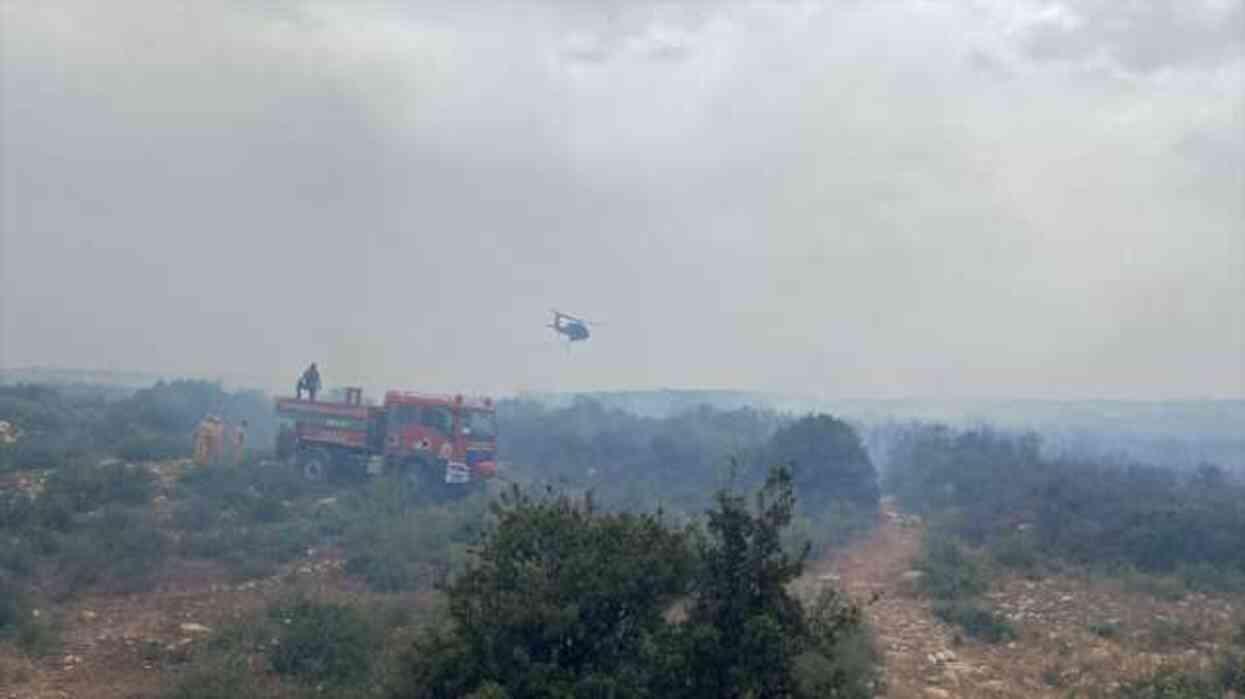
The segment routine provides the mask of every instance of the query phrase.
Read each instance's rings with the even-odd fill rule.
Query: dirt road
[[[1161,600],[1147,594],[1123,589],[1119,582],[1069,575],[1049,576],[1036,581],[1007,575],[997,577],[984,601],[1003,613],[1019,632],[1016,641],[994,646],[962,637],[962,633],[933,616],[929,602],[915,591],[917,573],[912,568],[920,549],[924,528],[919,519],[898,513],[893,502],[885,500],[878,528],[868,537],[835,554],[811,574],[814,579],[835,580],[857,601],[879,596],[866,610],[885,661],[886,696],[895,699],[934,699],[956,697],[1066,697],[1072,691],[1111,690],[1121,682],[1147,674],[1161,666],[1206,667],[1233,632],[1245,605],[1240,597],[1192,594],[1178,600]],[[1108,638],[1093,630],[1106,628],[1118,630]]]

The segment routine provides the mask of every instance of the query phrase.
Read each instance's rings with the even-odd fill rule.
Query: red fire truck
[[[495,407],[490,399],[396,391],[386,392],[382,406],[364,404],[361,389],[346,389],[344,401],[313,401],[294,398],[279,398],[276,403],[278,422],[277,457],[295,462],[309,480],[323,480],[332,473],[364,475],[398,470],[428,487],[446,492],[465,491],[470,485],[496,475],[496,432]]]

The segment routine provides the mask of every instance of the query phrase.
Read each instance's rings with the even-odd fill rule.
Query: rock
[[[1069,595],[1065,595],[1060,598],[1060,603],[1069,603],[1074,600],[1073,596]]]
[[[948,699],[952,696],[950,692],[944,689],[936,687],[927,687],[925,690],[925,695],[934,699]]]
[[[81,621],[88,622],[95,620],[98,616],[97,613],[91,610],[83,610],[80,614]]]
[[[185,633],[210,633],[212,628],[197,623],[189,622],[180,624],[179,629]]]
[[[939,662],[939,657],[934,654],[927,654],[927,659],[930,665],[937,665]]]
[[[912,583],[920,581],[925,575],[924,571],[916,570],[909,570],[901,574],[900,578],[902,581]]]
[[[958,687],[960,684],[960,677],[958,672],[953,668],[948,666],[944,666],[942,674],[942,678],[945,682]]]

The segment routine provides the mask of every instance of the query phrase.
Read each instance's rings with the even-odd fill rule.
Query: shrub
[[[57,566],[63,593],[70,594],[103,582],[116,591],[131,592],[147,590],[154,584],[161,563],[168,550],[167,543],[150,512],[129,510],[112,505],[94,516],[66,538]]]
[[[211,653],[205,657],[197,658],[185,671],[175,674],[175,678],[161,694],[161,699],[236,699],[240,697],[254,697],[258,698],[276,696],[273,692],[265,691],[251,669],[246,655],[231,653]]]
[[[496,508],[497,526],[486,533],[476,555],[448,588],[452,626],[432,631],[414,645],[392,690],[394,696],[660,696],[674,699],[707,696],[872,696],[875,680],[872,648],[857,608],[830,594],[808,608],[792,595],[789,584],[801,573],[807,550],[793,556],[782,548],[783,531],[791,521],[795,498],[788,470],[775,468],[751,509],[743,495],[722,491],[702,530],[673,530],[656,515],[599,512],[591,500],[549,493],[536,499],[513,488]],[[685,621],[666,619],[678,599]]]
[[[962,601],[938,601],[933,604],[933,611],[936,616],[946,622],[962,628],[970,637],[990,643],[999,643],[1015,639],[1016,635],[1015,629],[998,613],[976,602]]]
[[[359,495],[340,505],[343,547],[351,553],[346,562],[346,571],[363,578],[371,588],[380,591],[409,590],[445,582],[452,572],[461,568],[466,559],[468,546],[477,539],[484,526],[488,504],[481,496],[447,504],[416,506],[414,494],[404,492],[397,478],[385,478],[370,485]]]
[[[211,529],[200,531],[186,531],[181,538],[181,551],[185,556],[219,560],[227,564],[235,578],[244,579],[266,577],[275,573],[279,565],[302,556],[307,548],[320,540],[319,533],[313,523],[303,519],[294,519],[287,522],[268,525],[255,525],[233,522],[222,523]]]
[[[828,550],[842,546],[871,529],[876,521],[877,509],[859,505],[846,501],[832,500],[821,508],[797,507],[791,524],[784,532],[784,543],[789,550],[798,550],[806,543],[810,544],[811,554],[815,557]]]
[[[1151,622],[1147,632],[1147,640],[1151,648],[1157,651],[1176,650],[1182,650],[1194,647],[1201,636],[1199,628],[1193,625],[1181,621],[1163,617],[1157,617]]]
[[[1113,640],[1119,638],[1121,629],[1118,624],[1105,622],[1096,622],[1088,625],[1088,630],[1095,635],[1108,640]]]
[[[0,640],[12,640],[18,648],[31,655],[46,655],[56,652],[60,645],[60,628],[56,621],[45,614],[39,614],[30,601],[30,597],[17,587],[0,581]]]
[[[954,600],[977,596],[985,592],[988,586],[988,578],[984,568],[977,560],[966,553],[961,545],[951,536],[931,530],[925,534],[922,556],[915,567],[924,573],[920,581],[922,590],[932,598],[940,600]]]
[[[353,607],[302,599],[270,609],[270,617],[281,625],[280,639],[270,658],[273,670],[279,674],[296,676],[300,680],[340,686],[360,684],[367,679],[380,646],[380,636],[366,616]]]
[[[1043,556],[1034,537],[1022,532],[1017,532],[999,538],[990,543],[989,550],[991,557],[1001,565],[1031,575],[1037,573],[1041,566],[1043,560]]]
[[[116,456],[124,460],[136,462],[159,461],[191,456],[191,445],[188,439],[180,435],[136,435],[128,438],[117,445],[113,450]]]
[[[1225,690],[1235,691],[1239,694],[1245,693],[1245,652],[1229,652],[1222,657],[1215,668],[1215,678],[1217,682]]]
[[[114,462],[98,466],[78,464],[55,471],[48,477],[44,493],[38,500],[41,504],[46,502],[49,508],[64,507],[73,513],[89,512],[107,504],[132,505],[146,504],[151,500],[154,475],[147,469],[119,462]]]
[[[1106,569],[1107,574],[1119,579],[1121,586],[1128,592],[1147,595],[1166,601],[1177,601],[1183,598],[1187,593],[1187,587],[1184,580],[1176,576],[1151,574],[1140,571],[1132,565],[1110,567]]]
[[[847,422],[822,414],[807,416],[777,430],[770,439],[766,451],[767,462],[792,465],[794,488],[805,503],[818,507],[834,498],[876,510],[880,495],[877,472],[856,431]]]
[[[815,640],[813,646],[796,657],[793,672],[798,696],[813,697],[831,696],[846,699],[867,699],[877,695],[881,679],[879,669],[881,658],[871,630],[864,621],[859,609],[847,603],[836,591],[828,589],[822,592],[808,608],[809,636]]]
[[[1031,542],[1038,553],[1079,564],[1097,564],[1126,570],[1130,566],[1150,574],[1186,576],[1191,584],[1210,589],[1239,587],[1245,572],[1245,548],[1239,544],[1245,532],[1245,483],[1210,465],[1189,474],[1151,466],[1083,461],[1043,456],[1039,439],[1033,435],[1010,435],[986,429],[955,431],[939,426],[920,426],[902,431],[890,449],[886,483],[906,508],[923,512],[955,512],[954,533],[975,544],[990,544],[1002,536],[1011,537],[1018,523],[1028,524],[1027,541],[997,542],[1002,561],[1024,568],[1034,562],[1034,553],[1018,547]]]
[[[1216,686],[1214,680],[1204,674],[1179,670],[1174,668],[1162,668],[1152,676],[1126,684],[1120,688],[1117,696],[1123,699],[1201,699],[1223,696],[1223,692]]]
[[[515,696],[557,694],[613,685],[617,691],[631,691],[647,677],[641,652],[652,633],[662,625],[665,608],[684,589],[690,561],[685,541],[678,532],[667,530],[655,515],[600,514],[588,499],[582,502],[563,495],[534,498],[512,488],[494,510],[498,525],[485,536],[476,558],[448,589],[454,627],[423,639],[410,653],[403,685],[414,696],[462,696],[481,689],[491,680]]]

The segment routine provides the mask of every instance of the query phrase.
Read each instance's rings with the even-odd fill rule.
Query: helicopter
[[[553,310],[554,317],[553,323],[547,326],[567,338],[568,342],[574,342],[586,340],[591,336],[587,326],[595,323],[562,313],[557,310]]]

